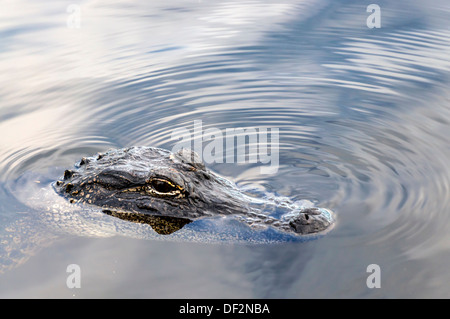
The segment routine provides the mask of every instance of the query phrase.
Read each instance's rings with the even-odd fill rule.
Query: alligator
[[[158,234],[167,235],[177,231],[193,221],[221,216],[231,216],[254,229],[258,229],[270,227],[279,232],[300,235],[305,235],[322,233],[331,229],[335,220],[334,213],[324,208],[299,206],[287,200],[281,201],[258,198],[247,194],[230,181],[206,168],[196,153],[188,149],[182,149],[176,152],[154,147],[137,146],[127,148],[115,149],[89,157],[84,157],[71,169],[65,170],[63,176],[54,182],[53,186],[57,193],[66,198],[70,203],[95,206],[101,208],[104,213],[131,222],[149,224]],[[278,217],[273,212],[279,206],[283,206],[286,212]]]
[[[97,237],[121,236],[136,239],[210,243],[267,244],[309,240],[326,234],[335,224],[335,215],[331,210],[317,207],[308,200],[294,201],[287,197],[257,189],[239,188],[232,182],[206,168],[196,153],[189,150],[174,152],[158,148],[144,147],[131,147],[112,150],[89,157],[85,157],[76,163],[73,169],[50,167],[47,173],[28,171],[0,186],[0,191],[5,191],[16,199],[14,208],[18,214],[2,214],[0,234],[0,274],[23,263],[42,248],[68,236]]]

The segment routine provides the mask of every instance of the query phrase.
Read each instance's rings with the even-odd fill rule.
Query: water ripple
[[[276,174],[266,175],[259,170],[262,163],[212,163],[208,166],[243,186],[276,192],[297,199],[307,199],[336,211],[340,222],[333,233],[336,238],[349,238],[353,246],[388,247],[394,242],[402,253],[394,258],[418,258],[442,251],[447,253],[450,198],[449,135],[450,32],[439,23],[411,24],[402,8],[387,9],[388,16],[403,13],[398,27],[387,26],[373,32],[358,24],[366,12],[364,6],[353,4],[338,8],[328,1],[271,3],[255,1],[187,4],[176,1],[172,4],[87,2],[83,7],[83,25],[79,30],[67,29],[64,22],[67,7],[50,0],[52,10],[30,4],[22,17],[10,1],[5,11],[9,16],[0,22],[0,33],[4,40],[0,46],[0,73],[9,75],[0,78],[0,147],[0,176],[2,182],[13,180],[25,171],[43,171],[52,167],[70,167],[78,158],[111,148],[138,145],[172,148],[176,142],[171,138],[174,131],[181,128],[192,131],[195,121],[202,121],[203,129],[216,128],[222,132],[229,128],[280,129],[279,168]],[[442,18],[448,11],[437,9],[438,21],[449,21]],[[0,189],[1,200],[15,196]]]

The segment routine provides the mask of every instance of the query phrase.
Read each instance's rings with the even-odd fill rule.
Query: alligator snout
[[[332,224],[334,224],[334,214],[330,210],[323,208],[312,207],[310,208],[304,208],[297,212],[291,213],[287,216],[289,225],[296,233],[305,235],[307,234],[323,232],[331,229]]]

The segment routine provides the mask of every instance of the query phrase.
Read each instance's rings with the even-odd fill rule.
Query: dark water
[[[14,242],[18,264],[0,276],[0,297],[235,297],[305,298],[326,297],[398,298],[403,297],[450,297],[449,279],[450,253],[450,142],[450,6],[447,1],[378,1],[381,12],[381,28],[367,28],[367,5],[357,1],[288,1],[275,3],[259,1],[154,1],[144,4],[134,1],[5,1],[0,14],[0,211],[2,254],[8,253],[9,243]],[[298,199],[307,199],[336,211],[338,222],[332,232],[316,240],[278,245],[219,245],[191,242],[155,241],[117,236],[98,238],[68,235],[52,238],[44,229],[33,233],[33,217],[8,232],[39,203],[22,203],[20,189],[9,187],[25,172],[57,175],[81,157],[112,148],[143,145],[172,149],[176,141],[170,138],[178,128],[194,129],[194,121],[201,121],[204,129],[215,128],[223,132],[228,128],[279,128],[279,168],[275,174],[261,174],[262,163],[211,163],[207,166],[243,187],[254,187]],[[66,266],[74,263],[80,265],[82,285],[80,289],[68,289]],[[381,266],[381,288],[369,289],[366,283],[370,263]],[[71,4],[81,10],[80,25],[73,15]],[[40,250],[29,242],[39,242]]]

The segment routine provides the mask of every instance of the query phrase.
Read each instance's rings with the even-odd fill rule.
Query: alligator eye
[[[157,179],[155,178],[151,180],[150,183],[154,190],[158,192],[159,193],[174,193],[178,191],[177,187],[172,183],[168,181],[161,179]]]

